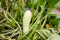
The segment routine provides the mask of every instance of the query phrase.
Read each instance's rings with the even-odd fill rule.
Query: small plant
[[[60,25],[59,22],[60,22],[60,18],[57,18],[57,15],[52,13],[51,14],[52,10],[56,7],[56,5],[60,0],[0,0],[0,40],[60,40],[60,27],[57,25]]]

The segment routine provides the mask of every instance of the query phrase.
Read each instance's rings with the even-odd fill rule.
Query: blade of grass
[[[20,30],[21,35],[22,35],[22,31],[21,27],[17,21],[9,14],[8,14],[18,26]]]

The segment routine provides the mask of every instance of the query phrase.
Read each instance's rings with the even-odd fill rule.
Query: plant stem
[[[41,27],[41,30],[43,28],[46,22],[50,12],[49,10],[46,15],[43,23]]]
[[[18,26],[20,30],[21,35],[22,35],[22,31],[21,27],[17,21],[9,14],[8,14]]]

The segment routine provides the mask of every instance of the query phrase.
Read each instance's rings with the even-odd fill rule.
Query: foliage
[[[51,40],[49,39],[54,40],[55,40],[56,37],[56,40],[60,40],[60,34],[59,36],[60,32],[59,28],[60,30],[60,27],[57,25],[59,25],[60,19],[59,17],[58,19],[56,14],[51,14],[52,9],[54,9],[56,4],[60,1],[60,0],[36,0],[36,2],[33,0],[0,0],[1,5],[0,6],[0,40]],[[29,33],[28,31],[25,35],[23,32],[23,23],[24,25],[23,21],[23,17],[25,13],[27,10],[31,11],[32,13],[32,19],[29,15],[24,22],[26,22],[26,25],[28,21],[27,21],[30,17],[31,19],[29,20],[32,20],[28,22],[30,22],[27,27],[29,26]],[[25,26],[24,28],[26,29]]]

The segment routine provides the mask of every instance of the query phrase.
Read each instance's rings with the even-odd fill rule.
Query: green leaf
[[[32,7],[31,0],[27,0],[26,5],[27,8],[31,8]]]
[[[53,25],[58,25],[58,20],[55,18],[52,19],[51,18],[49,22]]]
[[[48,0],[47,5],[47,6],[49,9],[53,9],[54,8],[56,4],[59,0]]]
[[[41,6],[44,5],[44,4],[46,0],[39,0],[38,2]]]
[[[16,28],[16,24],[12,21],[6,21],[6,24],[10,25],[11,27]]]
[[[3,7],[5,7],[5,3],[6,5],[5,0],[3,1],[4,0],[0,0],[2,8]]]

